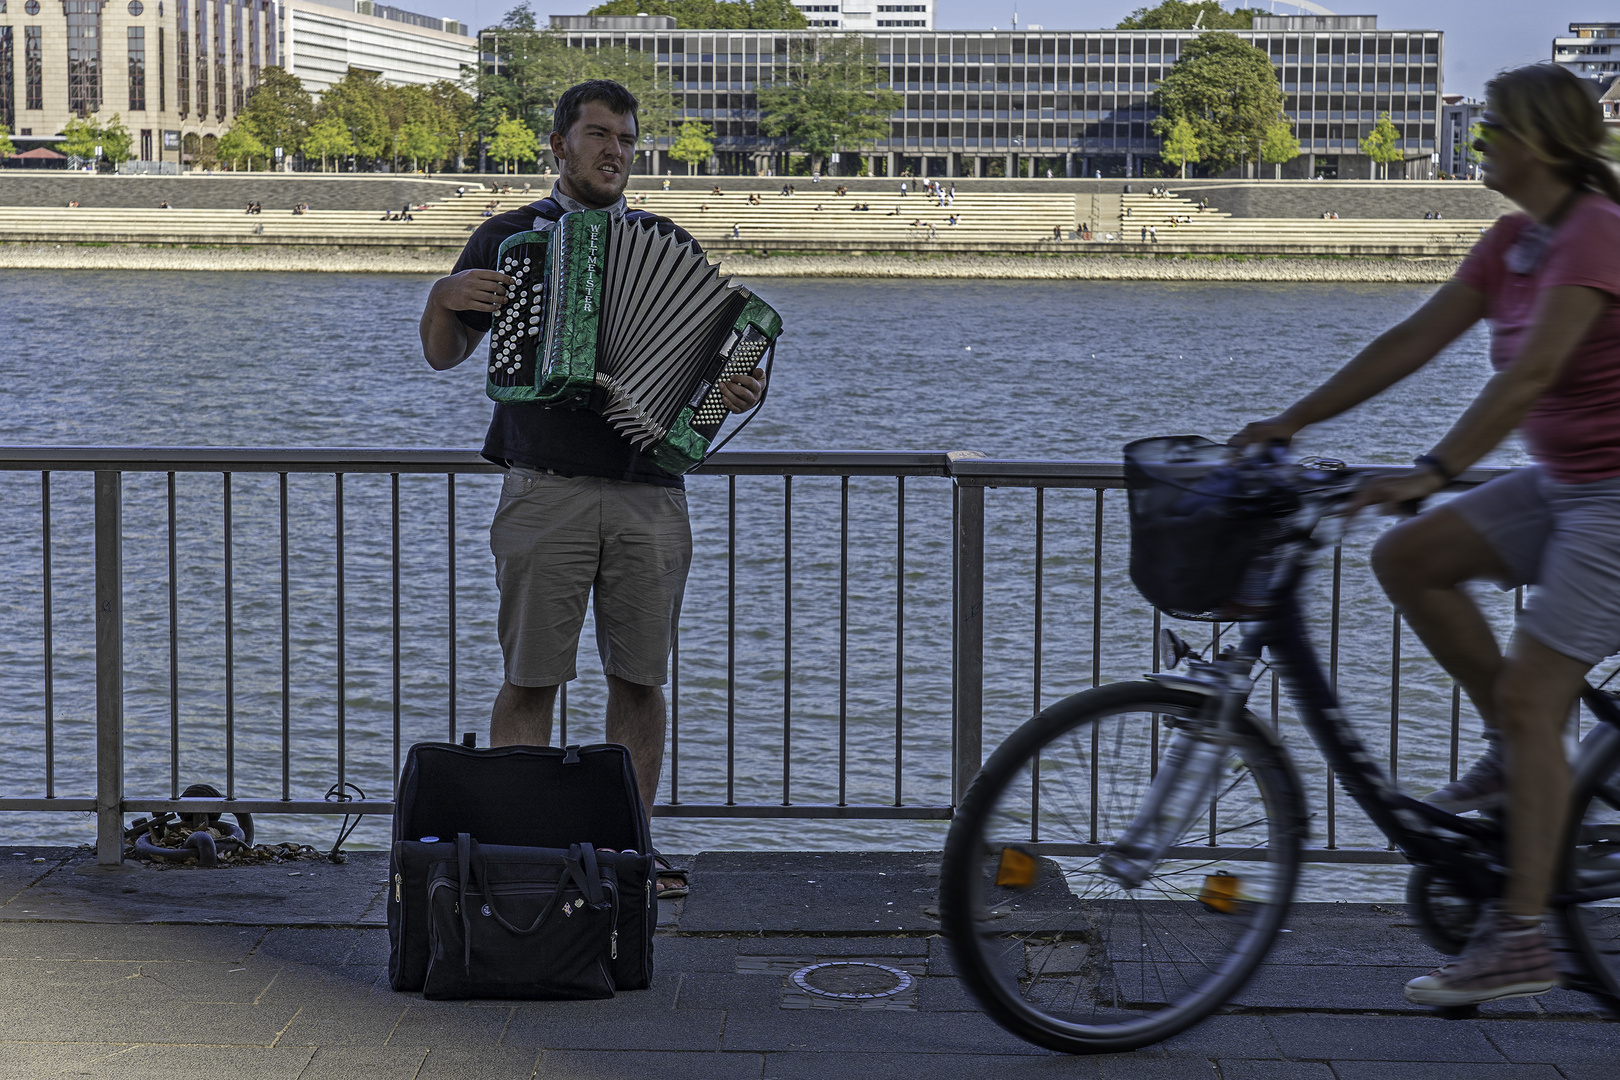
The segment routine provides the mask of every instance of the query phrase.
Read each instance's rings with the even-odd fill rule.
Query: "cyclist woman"
[[[1535,462],[1386,531],[1374,548],[1372,563],[1382,585],[1439,663],[1460,682],[1494,737],[1492,748],[1467,775],[1429,798],[1453,812],[1506,801],[1508,877],[1502,902],[1486,908],[1463,955],[1405,986],[1409,1001],[1448,1007],[1546,992],[1560,977],[1541,928],[1565,824],[1570,780],[1561,735],[1589,668],[1620,649],[1620,183],[1603,155],[1605,133],[1599,105],[1587,84],[1561,68],[1546,63],[1505,72],[1490,82],[1479,140],[1485,186],[1502,193],[1524,211],[1503,217],[1478,243],[1454,277],[1414,314],[1375,340],[1330,379],[1274,418],[1249,424],[1232,442],[1290,438],[1307,425],[1341,414],[1414,373],[1481,318],[1491,323],[1493,377],[1442,439],[1405,471],[1370,482],[1360,505],[1398,504],[1434,494],[1518,428]],[[1477,579],[1534,587],[1505,654],[1462,583]]]

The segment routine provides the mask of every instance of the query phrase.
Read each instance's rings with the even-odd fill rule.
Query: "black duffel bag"
[[[420,743],[411,747],[403,764],[397,797],[387,893],[387,912],[390,935],[389,978],[395,991],[422,990],[429,960],[428,884],[432,865],[455,859],[454,837],[463,832],[477,838],[483,850],[493,852],[497,847],[565,850],[578,843],[614,850],[595,853],[599,865],[610,870],[618,888],[618,956],[611,961],[617,990],[643,989],[651,985],[653,936],[656,924],[656,894],[648,826],[627,749],[617,744],[603,744],[562,748],[521,746],[474,749],[447,743]]]
[[[618,952],[618,888],[612,872],[600,865],[590,844],[573,844],[568,850],[483,846],[464,833],[455,840],[455,859],[435,862],[428,873],[429,957],[422,996],[432,999],[504,998],[573,1000],[611,998],[616,990],[611,966]]]

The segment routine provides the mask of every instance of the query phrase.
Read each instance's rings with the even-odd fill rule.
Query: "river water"
[[[733,448],[974,450],[1000,457],[1115,460],[1129,438],[1190,431],[1219,437],[1288,403],[1433,290],[1392,285],[760,279],[752,283],[785,317],[771,400]],[[436,374],[421,361],[415,326],[429,277],[385,275],[0,271],[0,443],[58,445],[477,447],[489,414],[478,364]],[[914,479],[905,484],[904,640],[896,644],[897,490],[892,478],[851,482],[846,798],[853,803],[894,801],[897,713],[904,801],[943,804],[949,792],[950,489],[942,480]],[[830,801],[838,796],[838,480],[802,478],[792,486],[792,772],[783,773],[783,481],[746,477],[737,481],[737,681],[733,795],[750,803]],[[1092,493],[1047,494],[1040,701],[1146,670],[1151,616],[1124,577],[1123,497],[1106,496],[1101,665],[1092,672]],[[282,703],[277,478],[243,474],[232,479],[237,794],[279,796]],[[345,477],[346,778],[376,797],[391,789],[393,708],[388,477]],[[336,671],[332,477],[291,477],[291,793],[318,799],[336,779]],[[0,473],[0,739],[0,790],[44,794],[40,476]],[[698,477],[690,481],[697,550],[682,623],[679,799],[690,803],[726,800],[727,481]],[[224,785],[223,558],[219,476],[178,477],[181,733],[180,782]],[[128,791],[163,797],[170,787],[166,478],[132,475],[125,480]],[[80,473],[52,477],[56,795],[93,793],[93,648],[89,478]],[[447,497],[444,478],[402,478],[402,739],[445,738],[451,705],[446,657]],[[1008,489],[987,494],[986,749],[1034,708],[1033,493]],[[1309,433],[1301,448],[1354,461],[1398,463],[1429,447],[1488,375],[1485,332],[1476,329],[1391,395]],[[457,727],[483,732],[500,671],[486,527],[498,490],[493,476],[457,480]],[[1347,547],[1341,687],[1376,750],[1388,745],[1391,615],[1364,567],[1370,525]],[[941,824],[660,820],[654,832],[666,850],[741,847],[938,847]],[[1416,789],[1444,778],[1451,689],[1408,633],[1400,660],[1401,780]],[[568,707],[570,742],[600,739],[601,683],[588,626]],[[94,830],[89,816],[0,815],[0,840],[79,843]],[[1284,725],[1312,791],[1316,843],[1323,842],[1321,766],[1284,707]],[[334,825],[321,817],[261,820],[262,837],[329,843]],[[1374,842],[1341,799],[1338,843]],[[388,822],[370,819],[350,844],[385,843]],[[1389,876],[1361,871],[1364,894],[1387,892]],[[1508,444],[1490,460],[1514,464],[1523,452]]]

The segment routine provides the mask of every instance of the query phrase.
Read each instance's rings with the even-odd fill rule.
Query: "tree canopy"
[[[625,86],[638,98],[638,125],[643,136],[668,137],[676,115],[667,75],[659,72],[652,56],[627,48],[568,48],[564,35],[536,28],[536,19],[527,0],[507,13],[488,46],[498,57],[495,72],[470,73],[465,83],[477,97],[472,129],[489,138],[504,117],[525,123],[544,146],[551,129],[554,105],[564,90],[582,81],[608,78]]]
[[[5,124],[0,123],[0,156],[7,156],[15,154],[16,150],[14,145],[9,138],[10,132]]]
[[[1359,147],[1364,154],[1375,162],[1384,166],[1386,180],[1388,177],[1388,164],[1403,158],[1405,153],[1397,146],[1400,136],[1393,124],[1389,112],[1385,111],[1380,113],[1374,126],[1367,136],[1359,141]]]
[[[259,85],[251,91],[245,108],[236,121],[236,125],[251,133],[263,147],[270,148],[281,147],[287,157],[297,154],[316,115],[315,102],[298,78],[277,65],[262,69]]]
[[[335,116],[327,116],[318,120],[309,129],[302,147],[302,152],[306,158],[315,157],[321,161],[321,170],[325,171],[327,157],[340,158],[356,153],[355,143],[339,118]]]
[[[1209,30],[1251,29],[1253,16],[1269,13],[1263,8],[1237,8],[1227,13],[1217,0],[1164,0],[1155,7],[1138,9],[1118,24],[1117,29],[1128,30],[1168,30],[1197,28]]]
[[[696,164],[713,156],[714,147],[712,139],[713,132],[709,125],[700,121],[688,120],[681,125],[678,137],[668,150],[669,156],[675,160],[687,165],[690,172],[695,170]]]
[[[507,165],[517,161],[538,161],[541,144],[531,128],[514,118],[504,117],[497,123],[494,135],[489,144],[489,154]]]
[[[876,65],[875,43],[862,35],[819,35],[791,43],[782,78],[758,91],[761,132],[771,137],[784,139],[789,147],[810,155],[812,171],[820,171],[822,160],[835,150],[861,150],[889,134],[891,113],[904,107],[904,96],[890,89],[887,77]]]
[[[103,157],[115,166],[130,158],[133,144],[132,136],[116,112],[105,124],[101,123],[92,118],[72,118],[64,125],[61,152],[86,160],[93,160],[99,145]]]
[[[1168,135],[1180,119],[1189,122],[1204,160],[1216,173],[1246,160],[1254,160],[1270,125],[1284,120],[1282,88],[1266,54],[1228,31],[1203,34],[1186,44],[1176,64],[1168,71],[1149,99],[1162,115],[1153,121],[1152,130],[1162,137]]]
[[[589,10],[590,15],[615,16],[634,16],[639,14],[675,17],[678,29],[751,29],[755,30],[804,29],[808,25],[803,13],[788,0],[609,0]]]
[[[214,151],[218,158],[231,164],[232,171],[236,171],[238,161],[246,160],[251,171],[253,158],[264,158],[268,156],[267,150],[251,130],[241,124],[237,123],[219,139]]]

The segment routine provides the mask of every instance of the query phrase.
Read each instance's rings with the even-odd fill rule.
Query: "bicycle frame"
[[[1244,624],[1239,646],[1224,658],[1199,666],[1221,672],[1225,678],[1197,680],[1217,688],[1222,697],[1246,695],[1247,675],[1264,654],[1268,653],[1317,748],[1345,790],[1381,832],[1414,864],[1425,866],[1482,897],[1500,896],[1506,871],[1502,834],[1496,820],[1462,818],[1401,793],[1366,747],[1328,683],[1304,622],[1296,591],[1308,563],[1304,552],[1293,559],[1274,595],[1276,604],[1268,617]],[[1620,737],[1620,706],[1611,696],[1589,686],[1582,693],[1582,699],[1614,737]],[[1554,898],[1554,907],[1605,898],[1583,893]],[[1620,883],[1612,894],[1620,896]]]

